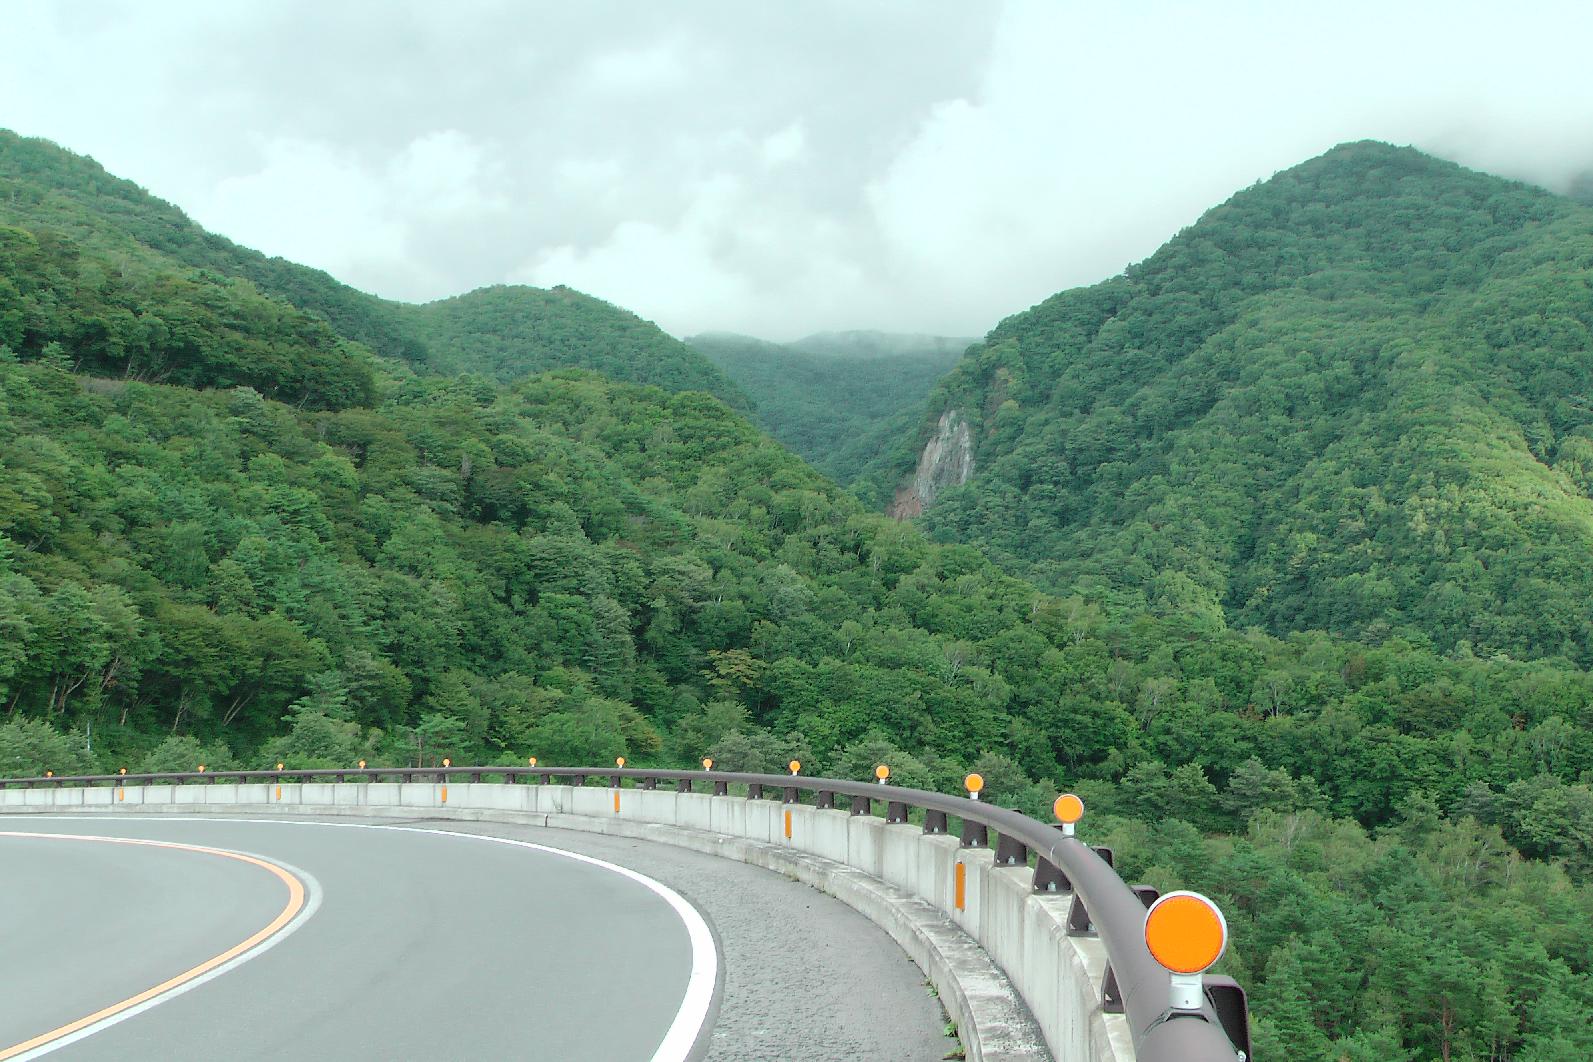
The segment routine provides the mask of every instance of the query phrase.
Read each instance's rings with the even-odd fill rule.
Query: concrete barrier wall
[[[316,815],[341,811],[396,815],[427,808],[451,817],[508,820],[658,839],[779,869],[832,892],[887,929],[931,977],[955,1021],[974,1021],[978,1014],[1001,1014],[1000,1001],[969,998],[981,992],[1008,992],[1006,986],[958,976],[918,930],[892,925],[905,916],[859,879],[842,882],[829,867],[841,863],[948,917],[1003,971],[1038,1026],[1053,1057],[1064,1062],[1129,1062],[1135,1057],[1125,1018],[1103,1013],[1100,1004],[1107,957],[1098,940],[1067,935],[1068,893],[1032,893],[1029,867],[996,867],[991,850],[963,848],[956,838],[845,811],[676,791],[532,785],[349,782],[290,784],[206,784],[79,788],[0,789],[0,811],[224,810],[232,807]],[[996,1049],[1000,1030],[961,1030],[970,1059],[1035,1058],[1021,1049]],[[781,861],[778,849],[794,857]]]

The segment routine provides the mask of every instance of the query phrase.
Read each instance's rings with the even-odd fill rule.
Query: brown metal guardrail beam
[[[579,786],[598,779],[613,787],[629,780],[644,789],[656,789],[660,782],[673,782],[678,791],[691,792],[698,783],[710,784],[712,795],[728,796],[730,785],[746,786],[749,800],[777,793],[786,803],[798,803],[802,793],[812,794],[817,808],[834,808],[836,796],[848,797],[853,814],[870,814],[874,802],[885,802],[888,822],[906,823],[908,808],[923,810],[925,833],[946,833],[948,817],[961,819],[963,847],[986,847],[990,831],[997,833],[996,865],[1027,869],[1030,852],[1036,856],[1032,885],[1036,892],[1070,891],[1075,899],[1068,932],[1098,936],[1109,958],[1102,1009],[1126,1015],[1138,1062],[1250,1062],[1248,1015],[1243,990],[1229,978],[1206,977],[1199,1009],[1172,1008],[1174,976],[1152,954],[1146,939],[1147,908],[1156,897],[1154,888],[1127,885],[1110,864],[1110,851],[1093,849],[1051,825],[984,801],[884,784],[808,776],[612,767],[491,767],[380,768],[363,766],[335,769],[222,771],[41,777],[0,779],[0,788],[250,783],[433,782],[478,782],[495,775],[505,784],[568,782]]]

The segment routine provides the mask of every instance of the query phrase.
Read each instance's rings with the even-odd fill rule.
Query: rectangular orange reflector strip
[[[957,910],[965,910],[966,886],[966,865],[960,861],[955,864],[954,875],[954,905]]]
[[[789,809],[784,812],[784,834],[786,839],[791,839],[792,835],[792,813]]]

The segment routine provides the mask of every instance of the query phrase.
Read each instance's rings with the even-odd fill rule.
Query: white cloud
[[[621,1],[460,0],[445,13],[429,0],[216,4],[190,0],[10,0],[0,10],[9,63],[0,67],[0,120],[91,154],[229,236],[390,296],[424,300],[503,280],[573,284],[683,332],[729,327],[781,339],[825,328],[875,327],[971,334],[1063,287],[1113,275],[1233,191],[1348,138],[1404,141],[1471,165],[1560,187],[1593,166],[1593,81],[1584,74],[1593,10],[1564,0],[1524,0],[1505,11],[1479,0],[1284,5],[1268,2],[1104,4],[1034,0],[969,5],[961,0],[812,0],[796,6],[717,0],[650,6]]]
[[[761,146],[762,161],[766,167],[776,167],[801,160],[806,155],[807,143],[806,131],[801,122],[793,122],[776,132],[763,138]]]

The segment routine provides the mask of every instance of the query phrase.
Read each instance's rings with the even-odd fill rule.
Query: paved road
[[[570,855],[446,832],[324,824],[22,817],[0,818],[0,831],[169,840],[255,854],[256,863],[201,851],[66,838],[0,836],[0,955],[7,967],[0,999],[0,1058],[28,1059],[51,1051],[62,1060],[345,1057],[388,1059],[518,1058],[643,1060],[688,1057],[712,1016],[718,957],[705,923],[677,895],[633,874]],[[15,1046],[213,961],[273,926],[281,925],[243,961],[190,991],[167,992],[150,1008],[77,1041],[14,1054]]]

